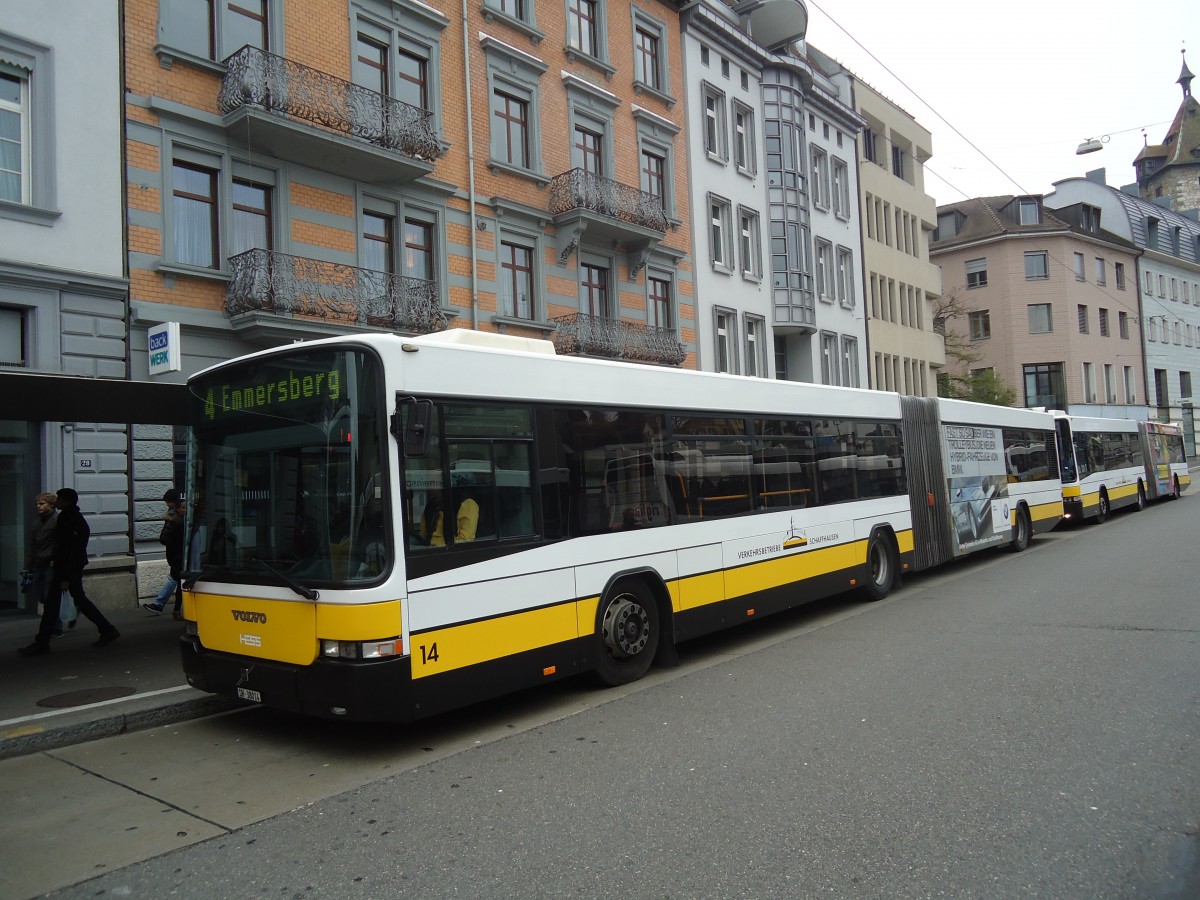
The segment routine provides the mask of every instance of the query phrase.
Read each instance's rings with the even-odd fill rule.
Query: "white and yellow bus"
[[[1178,496],[1190,483],[1181,429],[1178,425],[1144,421],[1076,416],[1055,412],[1065,517],[1069,521],[1104,521],[1112,511],[1126,507],[1142,510],[1148,499]]]
[[[188,380],[194,406],[189,448],[190,521],[182,651],[188,682],[201,689],[314,715],[364,720],[410,720],[553,679],[590,671],[606,685],[640,678],[654,659],[670,663],[678,642],[854,588],[869,600],[886,597],[901,573],[921,570],[976,550],[1006,545],[1019,550],[1062,518],[1062,498],[1052,416],[1043,412],[555,355],[551,343],[461,330],[416,338],[380,334],[320,340],[256,354],[208,369]]]

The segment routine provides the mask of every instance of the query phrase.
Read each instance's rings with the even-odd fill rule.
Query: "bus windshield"
[[[385,468],[386,436],[380,363],[369,351],[344,346],[334,349],[313,349],[248,361],[190,380],[191,421],[187,497],[189,501],[187,568],[206,580],[283,584],[304,593],[310,583],[357,585],[379,581],[390,569],[393,558]]]

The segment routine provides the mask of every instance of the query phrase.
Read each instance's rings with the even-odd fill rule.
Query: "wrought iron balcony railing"
[[[686,353],[674,330],[579,313],[553,318],[558,328],[551,337],[557,352],[566,355],[590,355],[639,362],[678,366],[685,360]]]
[[[376,146],[428,161],[436,160],[443,152],[435,135],[430,112],[256,48],[245,46],[224,61],[227,69],[218,98],[219,108],[224,115],[244,106],[252,106],[311,122]]]
[[[262,312],[331,321],[341,324],[378,327],[418,334],[440,331],[448,327],[447,317],[439,306],[437,284],[427,280],[364,269],[259,249],[254,249],[229,258],[232,275],[227,292],[225,309],[228,318],[248,312]]]
[[[661,198],[613,180],[592,174],[580,167],[553,177],[550,186],[550,212],[556,215],[580,208],[630,224],[665,233],[669,225]]]

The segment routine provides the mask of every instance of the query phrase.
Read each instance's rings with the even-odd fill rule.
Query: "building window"
[[[271,202],[272,190],[270,186],[259,184],[235,177],[232,182],[232,228],[230,239],[229,256],[253,249],[271,250],[273,246],[273,236]]]
[[[766,377],[765,358],[765,321],[758,317],[746,316],[744,321],[745,335],[745,375]]]
[[[363,268],[372,271],[387,273],[395,273],[395,217],[377,212],[363,211]]]
[[[841,340],[841,382],[843,386],[852,387],[860,387],[860,381],[858,351],[858,340],[852,337],[843,336]]]
[[[1186,399],[1192,397],[1192,387],[1191,372],[1182,370],[1179,374],[1180,382],[1180,397]]]
[[[965,264],[966,274],[966,285],[969,290],[986,286],[988,282],[987,271],[987,261],[985,257],[972,260],[968,260]]]
[[[1095,283],[1098,285],[1106,285],[1106,272],[1105,259],[1097,257],[1095,260]]]
[[[1114,269],[1116,286],[1118,290],[1126,290],[1125,269],[1125,265],[1119,262],[1114,264]]]
[[[0,367],[24,367],[28,365],[25,341],[25,310],[0,307]]]
[[[728,310],[714,310],[715,335],[715,354],[716,372],[736,373],[736,360],[734,352],[736,344],[736,323],[735,314]]]
[[[811,154],[811,166],[810,195],[814,206],[823,209],[828,209],[831,203],[830,194],[830,172],[828,155],[821,149],[813,146]]]
[[[598,11],[598,0],[568,0],[568,46],[596,58],[599,58]]]
[[[496,127],[492,133],[499,138],[494,143],[493,153],[498,159],[510,165],[526,169],[530,168],[528,101],[496,89],[493,95],[493,115]]]
[[[876,132],[869,128],[865,128],[862,133],[863,141],[863,155],[865,159],[877,164],[881,164],[879,158],[878,147],[881,142]]]
[[[279,0],[162,0],[160,7],[160,23],[164,44],[197,58],[215,61],[223,59],[246,45],[263,50],[271,49],[270,33],[272,20],[277,19]]]
[[[1040,223],[1040,209],[1038,201],[1034,199],[1021,199],[1018,204],[1019,210],[1019,223],[1022,225],[1035,225]]]
[[[836,385],[840,382],[838,377],[840,368],[838,335],[823,331],[820,336],[821,364],[821,372],[822,384],[831,385]]]
[[[1084,230],[1093,233],[1098,233],[1100,229],[1101,209],[1085,204],[1081,204],[1081,223]]]
[[[1077,305],[1077,312],[1078,330],[1080,334],[1086,334],[1090,333],[1088,306],[1081,304]]]
[[[429,109],[428,61],[421,56],[402,48],[398,53],[397,84],[394,98],[424,111]]]
[[[641,172],[642,178],[642,189],[652,196],[660,200],[665,206],[665,158],[648,150],[643,150],[641,154],[642,164]]]
[[[836,253],[836,288],[838,301],[843,308],[851,308],[855,307],[854,271],[852,251],[846,248],[838,247]]]
[[[1052,322],[1052,309],[1050,304],[1028,304],[1028,313],[1029,330],[1031,334],[1042,333],[1049,333],[1053,331]]]
[[[600,177],[604,177],[603,154],[603,135],[580,125],[576,125],[574,131],[574,162],[587,173]]]
[[[533,265],[534,253],[532,248],[504,240],[501,244],[501,289],[502,315],[525,319],[534,319],[533,300]]]
[[[1065,410],[1067,406],[1067,398],[1063,363],[1050,363],[1048,364],[1023,364],[1023,376],[1025,391],[1025,406]]]
[[[832,198],[835,215],[843,219],[849,219],[851,214],[849,186],[849,171],[845,162],[835,158],[832,167]]]
[[[176,162],[173,166],[172,189],[173,233],[176,261],[182,264],[215,269],[220,267],[219,261],[217,188],[217,171],[195,165]]]
[[[1027,252],[1024,254],[1025,272],[1025,276],[1026,280],[1044,280],[1048,278],[1047,255],[1043,250],[1039,252]]]
[[[724,126],[725,116],[725,94],[705,84],[702,94],[703,100],[704,143],[706,154],[723,162],[727,158],[726,149],[726,138]]]
[[[0,71],[0,200],[27,205],[30,201],[30,181],[29,86],[28,78]]]
[[[894,175],[903,179],[905,178],[906,156],[904,149],[893,144],[892,151],[892,170]]]
[[[635,79],[644,85],[658,91],[660,87],[659,56],[659,36],[639,26],[635,30]]]
[[[1131,366],[1125,366],[1123,371],[1124,391],[1124,399],[1126,404],[1133,404],[1135,401],[1136,393],[1134,383],[1134,368]]]
[[[404,247],[403,272],[404,276],[430,281],[435,280],[433,265],[435,249],[434,244],[434,224],[407,217],[404,222]]]
[[[672,284],[668,278],[656,276],[648,276],[647,281],[649,312],[649,324],[662,329],[674,329],[673,317]]]
[[[1111,364],[1104,364],[1103,371],[1105,398],[1105,402],[1109,404],[1113,404],[1117,402],[1117,398],[1115,378],[1115,367]]]
[[[786,338],[776,335],[773,339],[773,347],[774,353],[776,378],[779,380],[788,380],[787,351],[787,345]]]
[[[583,294],[583,308],[590,316],[607,319],[611,317],[609,290],[609,272],[607,268],[584,263],[581,267],[581,290]]]
[[[835,296],[835,289],[833,283],[833,270],[834,262],[832,244],[822,239],[815,239],[816,270],[816,289],[819,297],[827,302],[832,302]]]
[[[1118,311],[1118,327],[1119,337],[1122,339],[1129,339],[1129,318],[1127,313],[1123,311]]]
[[[1084,395],[1084,402],[1089,403],[1096,403],[1096,391],[1094,365],[1088,361],[1082,364],[1082,380]]]
[[[1151,249],[1159,250],[1159,232],[1160,220],[1154,217],[1146,217],[1147,246]]]
[[[719,198],[710,196],[709,207],[710,257],[714,266],[731,272],[733,265],[733,252],[731,228],[731,209],[729,201]]]
[[[747,107],[739,103],[734,104],[734,161],[739,170],[748,174],[753,174],[756,170],[755,132],[753,112]]]
[[[761,277],[759,216],[755,213],[745,209],[739,209],[739,245],[741,260],[741,268],[743,275],[749,278],[756,279]]]
[[[1073,253],[1075,279],[1078,281],[1085,281],[1084,260],[1084,255],[1081,253]]]
[[[969,331],[971,340],[976,341],[990,339],[991,335],[990,326],[990,311],[986,310],[970,312],[968,316]]]

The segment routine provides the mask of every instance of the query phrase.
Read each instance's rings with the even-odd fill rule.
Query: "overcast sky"
[[[836,59],[905,110],[932,133],[933,156],[926,164],[926,191],[940,204],[978,196],[1051,193],[1053,182],[1105,167],[1109,185],[1118,187],[1135,181],[1132,162],[1143,145],[1143,126],[1151,144],[1160,143],[1181,102],[1181,48],[1188,48],[1188,69],[1200,74],[1200,4],[1195,0],[1160,0],[1129,3],[1112,0],[1015,0],[988,3],[942,0],[806,0],[809,12],[807,41]],[[1084,139],[1109,137],[1101,151],[1081,156],[1074,152]],[[1194,82],[1193,94],[1200,94],[1200,82]]]

